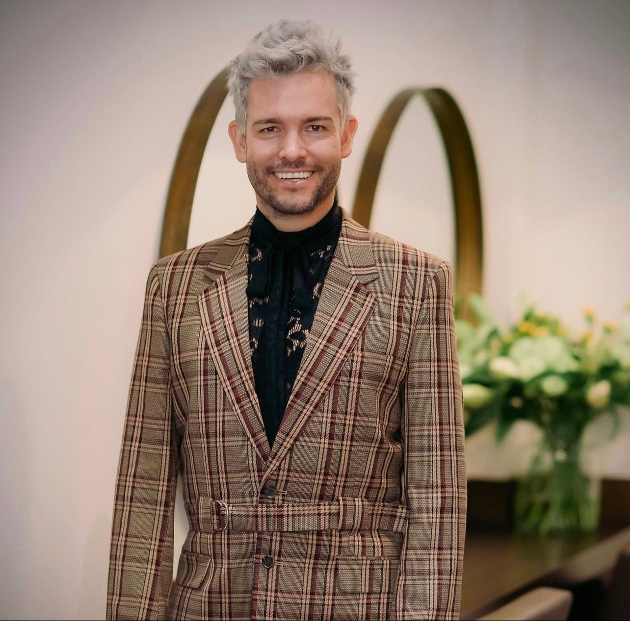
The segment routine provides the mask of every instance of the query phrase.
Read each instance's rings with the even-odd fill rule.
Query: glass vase
[[[516,533],[542,535],[555,534],[582,533],[597,529],[599,518],[599,481],[587,473],[583,463],[582,431],[573,430],[569,433],[556,429],[545,429],[537,450],[533,457],[528,471],[518,484],[514,503],[514,525]]]

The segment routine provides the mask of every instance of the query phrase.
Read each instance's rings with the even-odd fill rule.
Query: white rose
[[[589,405],[595,409],[601,409],[607,406],[610,400],[611,388],[610,382],[606,380],[601,380],[590,387],[587,392],[586,399]]]
[[[491,401],[494,393],[488,388],[479,384],[465,384],[462,386],[463,392],[464,405],[469,408],[474,409],[482,407]]]
[[[541,390],[547,395],[553,397],[562,395],[568,390],[568,383],[564,379],[557,375],[550,375],[541,380]]]
[[[518,368],[514,361],[508,357],[504,356],[499,356],[491,360],[489,366],[491,374],[498,379],[510,379],[518,376],[519,372]]]

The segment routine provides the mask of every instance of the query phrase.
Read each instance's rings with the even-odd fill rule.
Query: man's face
[[[298,230],[316,223],[328,210],[332,204],[341,166],[341,159],[350,155],[357,122],[352,116],[342,129],[333,78],[327,72],[306,72],[287,76],[253,80],[250,85],[247,119],[245,133],[241,132],[234,122],[230,124],[229,131],[238,161],[246,163],[249,179],[256,193],[258,208],[280,228],[286,230]]]

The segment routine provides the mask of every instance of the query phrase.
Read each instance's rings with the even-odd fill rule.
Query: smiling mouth
[[[309,171],[301,171],[299,172],[274,172],[275,176],[280,179],[291,179],[300,180],[309,178],[313,173]]]

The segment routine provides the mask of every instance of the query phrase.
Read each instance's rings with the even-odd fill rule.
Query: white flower
[[[538,375],[544,372],[546,369],[544,362],[539,358],[538,358],[532,356],[519,359],[519,376],[522,381],[527,382]]]
[[[489,366],[490,371],[493,376],[498,379],[508,379],[516,377],[519,375],[519,369],[513,360],[505,356],[499,356],[491,360]]]
[[[610,400],[611,390],[611,385],[609,381],[605,380],[601,380],[590,387],[587,392],[586,399],[589,405],[595,409],[601,409],[607,406]]]
[[[474,409],[482,407],[491,401],[494,393],[488,388],[479,384],[463,384],[463,393],[464,405],[469,408]]]
[[[547,370],[553,371],[557,373],[564,373],[577,369],[577,363],[571,353],[567,342],[561,338],[553,335],[549,335],[538,338],[524,337],[518,340],[511,346],[509,355],[516,363],[519,369],[519,377],[526,382]]]
[[[557,375],[550,375],[541,380],[541,390],[547,395],[553,397],[559,396],[565,393],[568,388],[568,383],[561,377]]]
[[[577,363],[570,351],[569,346],[566,340],[557,336],[551,335],[537,339],[540,346],[542,355],[547,367],[551,370],[561,373],[572,371],[577,368]]]

